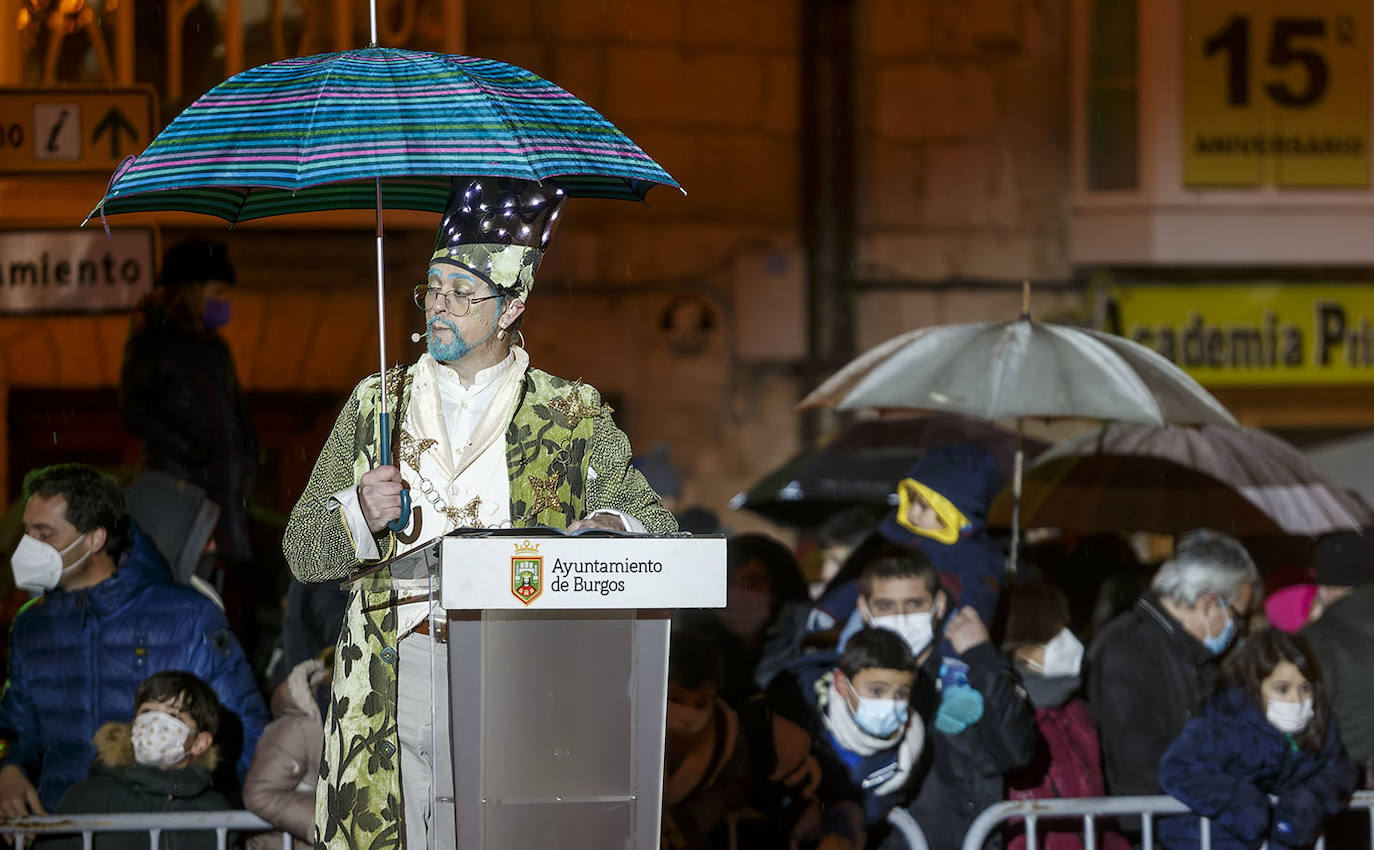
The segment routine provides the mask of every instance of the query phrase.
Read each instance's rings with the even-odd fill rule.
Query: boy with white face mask
[[[894,631],[867,627],[849,639],[842,654],[822,653],[807,657],[774,679],[765,697],[771,711],[795,723],[810,735],[812,755],[820,767],[820,780],[814,795],[819,804],[816,814],[801,821],[792,836],[799,841],[820,841],[822,846],[844,846],[854,850],[879,844],[889,810],[905,804],[914,790],[916,766],[925,741],[924,722],[910,707],[911,692],[916,678],[915,666],[906,643]]]
[[[107,723],[94,736],[97,755],[87,779],[70,787],[55,810],[57,814],[108,813],[160,811],[219,811],[232,809],[228,800],[210,786],[218,755],[214,743],[220,720],[221,705],[213,689],[192,674],[168,670],[145,679],[135,693],[136,714],[131,723]],[[214,831],[184,832],[164,832],[163,846],[180,850],[215,847]],[[97,836],[95,846],[101,850],[131,850],[148,846],[144,833],[117,833]],[[50,842],[56,848],[80,848],[81,836],[72,834]]]

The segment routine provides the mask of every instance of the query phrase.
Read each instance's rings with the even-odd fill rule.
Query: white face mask
[[[158,711],[147,711],[135,717],[132,727],[132,742],[136,761],[141,765],[163,768],[172,767],[187,758],[186,744],[193,731],[188,725],[173,715]]]
[[[21,540],[11,557],[11,566],[16,586],[32,594],[40,593],[57,588],[62,577],[79,567],[91,553],[87,552],[68,567],[63,568],[63,556],[78,544],[84,537],[84,533],[59,552],[55,547],[26,534]]]
[[[1268,700],[1266,706],[1266,719],[1276,729],[1287,734],[1296,734],[1302,732],[1312,720],[1314,715],[1314,706],[1312,698],[1307,698],[1298,703]]]
[[[931,642],[933,637],[933,616],[931,612],[875,616],[872,620],[872,627],[887,629],[896,633],[907,643],[913,656],[919,655]]]
[[[1043,664],[1037,664],[1031,659],[1027,659],[1027,666],[1047,678],[1075,676],[1080,673],[1084,649],[1083,645],[1068,628],[1064,628],[1053,637],[1045,646]]]

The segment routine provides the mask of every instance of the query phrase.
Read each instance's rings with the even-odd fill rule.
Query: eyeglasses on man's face
[[[500,297],[499,295],[473,296],[453,290],[444,290],[426,283],[420,283],[414,289],[414,301],[417,307],[426,310],[436,309],[442,296],[448,313],[455,317],[462,317],[468,314],[472,305]]]

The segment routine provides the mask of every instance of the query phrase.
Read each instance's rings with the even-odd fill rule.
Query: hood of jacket
[[[213,745],[184,768],[168,769],[139,765],[135,759],[130,724],[111,722],[101,727],[92,740],[97,754],[91,772],[115,773],[137,790],[176,797],[196,797],[211,787],[213,773],[218,764],[218,747]]]
[[[170,568],[175,580],[182,583],[189,581],[215,529],[220,513],[220,507],[209,499],[204,488],[165,472],[149,471],[135,478],[125,489],[127,511],[132,521],[136,522]]]
[[[271,702],[271,711],[274,719],[294,714],[302,714],[313,719],[318,723],[322,723],[319,705],[316,696],[317,688],[325,683],[331,671],[318,659],[310,658],[296,665],[281,684],[273,691]]]
[[[1003,483],[1002,473],[993,456],[981,447],[966,443],[932,449],[924,455],[897,486],[898,493],[914,491],[933,505],[946,523],[957,526],[958,540],[977,534],[986,529],[986,517],[991,504]],[[919,540],[918,535],[897,520],[900,508],[887,516],[879,528],[883,536],[892,542],[905,546],[912,546]]]

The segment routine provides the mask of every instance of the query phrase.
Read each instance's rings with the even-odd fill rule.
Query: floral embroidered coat
[[[383,850],[404,846],[396,716],[398,650],[395,596],[383,572],[354,583],[336,653],[335,670],[316,803],[316,847],[349,850]],[[636,517],[654,534],[675,531],[676,521],[631,462],[630,444],[594,388],[531,368],[527,372],[504,440],[510,483],[510,514],[513,525],[562,527],[599,509],[615,509]],[[283,543],[287,560],[297,578],[305,582],[339,581],[362,567],[339,510],[329,508],[330,495],[356,486],[364,472],[377,466],[379,382],[375,374],[356,386],[322,449],[305,491],[290,515]],[[389,371],[387,384],[393,424],[404,421],[415,366]],[[389,531],[376,536],[384,558],[396,545]]]

